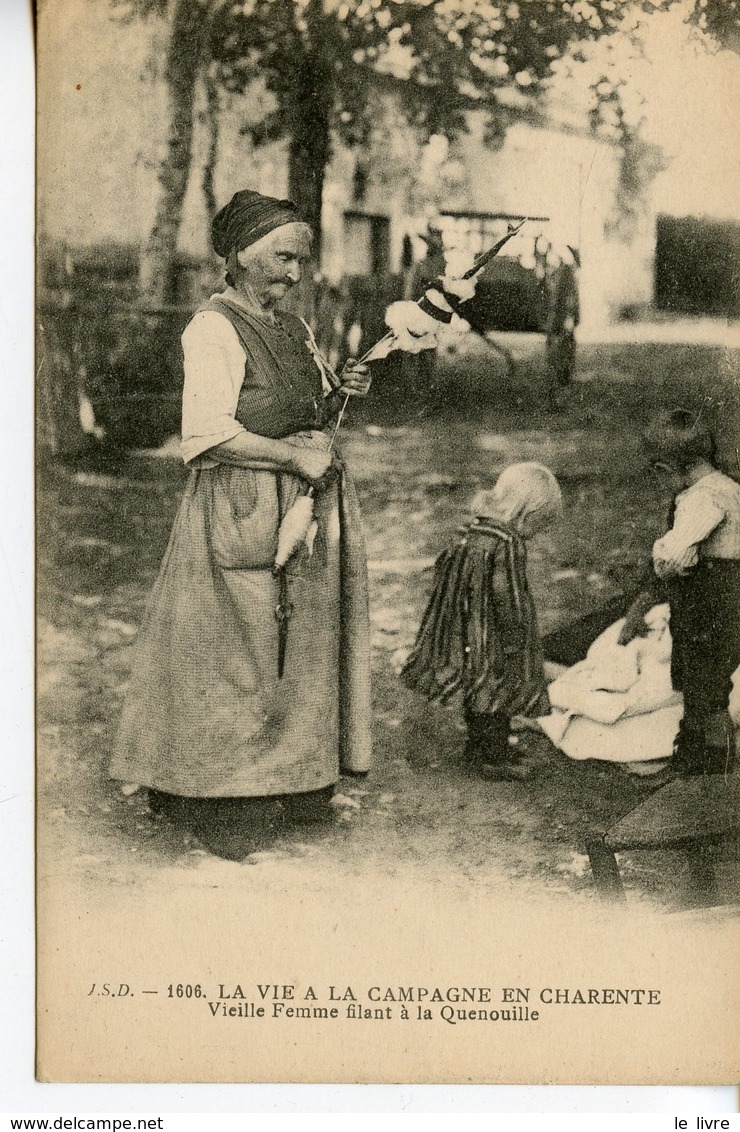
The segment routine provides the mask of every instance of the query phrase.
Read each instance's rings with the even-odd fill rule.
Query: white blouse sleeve
[[[234,417],[244,376],[245,355],[236,332],[228,319],[216,311],[201,311],[196,314],[186,328],[182,336],[184,360],[184,381],[182,407],[182,435],[181,454],[185,463],[189,463],[214,446],[229,440],[245,430]],[[204,465],[212,461],[201,461]]]
[[[725,513],[705,490],[687,491],[677,502],[673,526],[653,547],[653,558],[655,570],[660,578],[683,574],[698,564],[698,547],[725,518]]]

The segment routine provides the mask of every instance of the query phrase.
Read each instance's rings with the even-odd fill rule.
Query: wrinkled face
[[[310,232],[306,225],[301,223],[294,223],[281,226],[237,254],[237,262],[242,270],[236,288],[253,297],[265,309],[271,309],[284,298],[290,289],[300,281],[303,267],[310,257]]]

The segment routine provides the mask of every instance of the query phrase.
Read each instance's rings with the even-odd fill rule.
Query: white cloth
[[[672,689],[670,673],[671,644],[668,605],[653,607],[646,618],[651,630],[645,638],[635,638],[627,647],[617,644],[623,619],[609,627],[592,645],[585,660],[567,670],[550,685],[549,694],[553,712],[537,720],[552,742],[568,756],[576,760],[593,759],[623,763],[635,763],[670,758],[683,709],[682,697]]]
[[[736,559],[740,557],[740,485],[718,470],[703,477],[676,498],[675,516],[672,528],[653,545],[653,559],[656,572],[660,577],[682,574],[696,565],[700,557],[710,557]]]
[[[216,311],[197,311],[182,335],[184,362],[184,381],[182,407],[182,433],[181,454],[185,463],[204,468],[216,466],[216,461],[201,455],[207,450],[246,431],[235,418],[239,395],[244,380],[245,354],[235,329],[226,317]]]

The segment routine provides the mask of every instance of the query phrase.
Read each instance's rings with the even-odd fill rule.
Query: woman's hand
[[[331,452],[314,448],[305,447],[296,449],[291,458],[292,468],[294,473],[315,487],[324,487],[336,473],[336,466]]]
[[[349,358],[345,364],[339,376],[340,380],[340,390],[342,394],[353,396],[366,396],[370,389],[371,379],[368,365],[359,365],[355,359]]]

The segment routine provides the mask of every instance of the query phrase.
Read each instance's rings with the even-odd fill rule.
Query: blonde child
[[[536,613],[526,574],[526,541],[551,525],[562,513],[562,495],[554,474],[542,464],[529,462],[511,465],[502,472],[492,490],[479,492],[472,500],[473,521],[464,527],[436,561],[434,587],[412,651],[401,675],[405,684],[433,701],[446,702],[461,694],[468,733],[467,756],[485,776],[497,779],[524,779],[529,772],[508,740],[512,715],[536,716],[548,712],[548,702]]]

